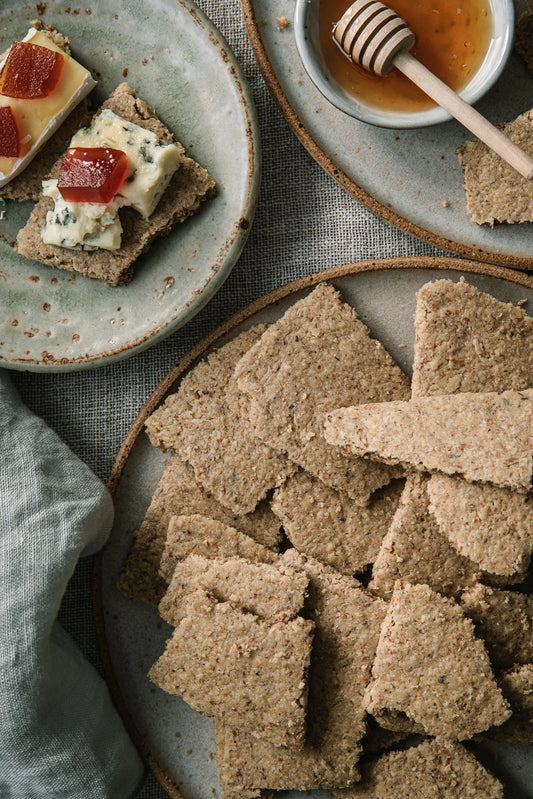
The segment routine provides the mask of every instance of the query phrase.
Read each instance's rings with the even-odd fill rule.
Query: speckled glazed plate
[[[243,248],[254,213],[260,178],[259,139],[255,111],[245,80],[226,42],[202,12],[189,0],[90,0],[81,7],[55,0],[35,5],[6,0],[0,6],[0,52],[25,33],[31,21],[38,16],[69,36],[74,55],[99,79],[95,100],[99,104],[124,78],[149,103],[196,160],[212,174],[218,184],[218,197],[204,204],[198,214],[152,245],[149,251],[136,262],[134,280],[126,287],[110,288],[103,283],[29,261],[17,255],[7,242],[12,242],[31,211],[32,204],[6,203],[0,229],[0,365],[27,370],[65,371],[103,365],[136,353],[169,335],[193,317],[221,286]]]
[[[466,213],[461,171],[455,153],[458,146],[471,137],[456,121],[421,129],[401,130],[377,128],[354,119],[331,105],[316,88],[305,71],[296,48],[292,24],[294,12],[294,0],[241,0],[248,32],[257,60],[270,89],[293,130],[316,161],[347,190],[379,216],[420,239],[465,257],[519,269],[533,269],[533,224],[499,226],[491,229],[474,225]],[[528,72],[523,61],[513,52],[501,78],[476,107],[495,124],[512,119],[533,106],[533,75]],[[285,16],[290,22],[286,28],[278,31],[277,18]],[[526,0],[515,0],[518,13],[527,5]]]
[[[415,293],[427,281],[445,277],[457,281],[463,273],[468,281],[499,299],[515,303],[525,298],[530,312],[533,308],[533,278],[489,265],[451,258],[408,258],[364,262],[336,267],[287,285],[256,301],[229,319],[197,345],[169,373],[154,391],[132,426],[116,459],[108,484],[115,500],[116,519],[109,543],[96,562],[94,589],[97,623],[107,677],[115,702],[146,761],[171,797],[190,799],[212,799],[220,796],[216,766],[213,723],[190,709],[180,698],[168,695],[151,684],[146,675],[151,665],[163,651],[172,629],[159,618],[156,608],[125,599],[115,586],[131,543],[132,531],[137,529],[154,492],[167,456],[151,446],[143,430],[146,419],[171,391],[175,391],[185,373],[214,346],[218,346],[255,324],[274,321],[321,280],[331,280],[406,372],[410,375],[413,357]],[[476,753],[506,784],[513,799],[533,799],[533,747],[476,745]]]

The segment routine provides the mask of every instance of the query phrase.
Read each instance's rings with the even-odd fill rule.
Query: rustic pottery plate
[[[154,774],[171,797],[191,799],[212,799],[220,796],[216,766],[213,722],[192,710],[178,697],[170,696],[154,686],[146,676],[151,665],[163,651],[171,630],[153,607],[126,599],[115,587],[131,543],[133,530],[137,529],[154,492],[167,456],[151,446],[143,430],[146,419],[171,391],[175,391],[185,373],[214,346],[218,346],[255,324],[274,321],[316,284],[325,280],[331,280],[405,371],[411,374],[414,335],[413,318],[416,291],[428,281],[446,277],[456,281],[463,275],[474,285],[501,300],[515,303],[526,299],[526,308],[533,309],[533,278],[489,265],[451,258],[394,258],[339,266],[293,282],[259,299],[230,318],[196,346],[174,367],[157,387],[133,424],[119,452],[108,482],[115,501],[116,521],[108,544],[97,560],[94,578],[94,594],[99,637],[108,680],[113,696],[129,730]],[[476,753],[507,785],[512,799],[533,799],[533,747],[476,745]]]
[[[400,130],[379,128],[356,120],[331,105],[317,89],[305,71],[297,51],[292,24],[294,12],[294,0],[241,0],[248,34],[261,70],[270,89],[293,130],[316,161],[346,189],[375,213],[407,232],[429,243],[463,256],[518,269],[533,269],[533,224],[501,225],[491,229],[474,225],[466,213],[461,171],[455,153],[457,147],[472,136],[455,121],[422,129]],[[533,76],[518,55],[512,53],[502,76],[476,107],[496,125],[532,108]],[[515,0],[518,15],[527,4],[525,0]],[[283,28],[277,24],[277,18],[286,17],[290,24]]]
[[[203,205],[198,215],[175,227],[169,236],[156,241],[136,265],[134,279],[128,286],[111,288],[97,281],[32,262],[17,255],[10,245],[31,211],[32,203],[5,203],[0,229],[0,365],[26,370],[65,371],[99,366],[129,356],[165,338],[192,318],[223,284],[243,248],[253,217],[260,179],[260,155],[256,115],[247,85],[225,40],[201,11],[189,0],[153,0],[149,4],[134,0],[93,0],[78,8],[57,0],[35,5],[6,0],[0,8],[0,52],[7,48],[15,37],[22,37],[39,12],[43,23],[52,24],[70,38],[74,55],[95,74],[99,82],[96,92],[97,105],[124,79],[148,102],[194,157],[214,176],[219,190],[216,198]]]

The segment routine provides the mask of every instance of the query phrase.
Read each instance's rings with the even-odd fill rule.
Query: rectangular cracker
[[[297,468],[288,459],[257,439],[252,431],[247,412],[248,399],[241,393],[233,376],[235,366],[241,358],[261,337],[268,326],[261,324],[242,333],[227,344],[213,352],[188,373],[181,383],[178,392],[168,397],[164,404],[147,420],[146,427],[152,443],[164,450],[173,449],[193,467],[196,478],[221,504],[240,515],[252,512],[269,490],[281,484]]]
[[[160,615],[170,624],[175,626],[183,619],[187,606],[187,597],[197,589],[201,589],[214,596],[220,601],[227,601],[238,604],[243,610],[264,618],[275,618],[287,620],[296,616],[303,608],[308,583],[308,579],[303,571],[294,569],[280,562],[274,563],[253,563],[243,558],[207,558],[193,553],[176,566],[168,589],[159,605]]]
[[[119,214],[123,229],[121,248],[116,251],[98,249],[94,251],[73,250],[46,244],[42,240],[40,232],[48,211],[53,208],[52,198],[41,197],[35,206],[28,221],[17,237],[17,250],[21,255],[48,265],[82,274],[87,277],[101,279],[111,286],[124,285],[131,280],[135,262],[156,237],[168,234],[177,223],[182,222],[197,211],[201,203],[215,194],[215,184],[208,172],[186,155],[182,145],[176,142],[182,151],[182,160],[155,210],[147,220],[130,207],[121,208]],[[174,142],[173,136],[144,101],[136,97],[135,92],[125,83],[121,83],[99,110],[108,108],[124,119],[152,131],[165,143]],[[54,178],[59,175],[62,159],[58,158],[48,176]]]
[[[396,580],[427,584],[435,591],[451,596],[455,596],[481,579],[492,584],[498,582],[498,578],[482,571],[477,564],[458,553],[441,530],[429,509],[428,478],[420,473],[409,476],[396,513],[373,566],[372,577],[369,588],[386,599],[391,596]],[[525,571],[516,576],[517,581],[524,579]],[[511,578],[504,579],[499,582],[509,582]]]
[[[381,461],[423,471],[457,475],[468,481],[488,483],[526,493],[531,487],[533,468],[533,388],[520,391],[477,393],[467,393],[419,398],[406,402],[399,401],[355,406],[333,410],[326,415],[325,428],[326,439],[349,454],[366,455]]]
[[[187,598],[187,611],[168,640],[165,652],[150,669],[149,678],[168,693],[181,695],[189,705],[204,715],[215,717],[226,723],[279,746],[300,748],[304,744],[308,685],[307,678],[314,627],[313,622],[299,617],[286,621],[262,619],[229,602],[217,602],[215,598],[202,591],[196,591]]]
[[[533,597],[521,593],[496,589],[477,584],[462,594],[461,601],[464,612],[472,619],[480,635],[483,639],[493,666],[499,670],[509,669],[516,665],[523,665],[533,662]]]
[[[362,783],[350,789],[335,792],[335,799],[392,799],[392,797],[431,799],[442,797],[449,799],[504,799],[504,786],[479,763],[473,754],[460,744],[431,740],[427,740],[405,751],[390,752],[365,766]]]
[[[276,550],[280,539],[280,524],[267,503],[261,503],[253,513],[246,516],[235,516],[204,491],[195,479],[193,471],[176,455],[172,455],[166,465],[158,486],[139,528],[135,533],[129,555],[120,575],[119,588],[127,597],[157,605],[166,590],[166,582],[159,576],[159,567],[165,544],[169,522],[173,515],[199,514],[233,527],[241,533],[268,548]]]
[[[403,485],[402,481],[395,481],[374,494],[367,507],[361,507],[345,493],[335,490],[304,470],[300,470],[290,478],[275,492],[271,506],[273,511],[281,520],[285,533],[293,545],[300,551],[334,567],[344,574],[351,575],[364,570],[366,566],[374,561],[397,508]]]
[[[496,683],[483,642],[475,637],[473,623],[453,600],[436,593],[427,586],[397,583],[382,627],[372,671],[372,678],[365,694],[366,709],[371,713],[385,709],[404,712],[409,719],[423,725],[429,735],[455,741],[464,740],[495,725],[500,725],[510,717],[511,713]]]
[[[352,578],[341,574],[311,558],[306,558],[292,549],[283,554],[283,560],[297,568],[299,564],[305,569],[310,581],[307,611],[316,624],[309,679],[308,728],[305,748],[298,752],[276,748],[234,729],[217,727],[217,761],[222,784],[231,789],[240,791],[261,788],[307,790],[351,785],[358,779],[359,773],[356,764],[361,751],[361,742],[366,730],[365,717],[362,702],[386,608],[386,603],[374,599]]]
[[[509,575],[527,570],[533,548],[533,500],[530,495],[520,494],[495,486],[464,483],[457,491],[457,479],[443,475],[433,475],[428,484],[431,511],[439,526],[459,553],[479,564],[481,568],[494,574]]]
[[[479,291],[462,279],[457,283],[444,279],[424,285],[417,293],[413,379],[413,397],[466,392],[502,392],[508,389],[521,390],[533,387],[533,320],[524,310]],[[509,494],[484,486],[476,489],[461,480],[447,481],[446,504],[448,508],[469,508],[474,492],[478,511],[475,521],[471,512],[462,514],[460,529],[445,522],[445,507],[437,502],[438,490],[432,477],[430,485],[433,506],[453,544],[464,554],[483,560],[483,566],[501,571],[521,562],[526,565],[528,548],[523,523],[526,507],[522,505],[522,512],[517,510],[517,500]],[[484,532],[491,543],[484,551],[478,540]],[[521,564],[517,569],[519,573],[526,574]],[[505,552],[505,561],[500,557]]]
[[[531,181],[523,177],[505,161],[477,138],[460,146],[457,150],[458,159],[463,171],[463,184],[466,196],[466,210],[475,224],[492,226],[503,222],[513,224],[533,221],[533,186]],[[529,110],[502,126],[502,132],[523,150],[533,157],[533,110]]]
[[[278,558],[276,553],[235,528],[213,519],[197,514],[186,516],[173,516],[170,520],[159,567],[159,573],[166,582],[170,583],[177,565],[191,554],[199,555],[207,559],[221,557],[227,558],[238,557],[259,563],[276,563]]]
[[[291,307],[282,318],[272,325],[242,359],[235,370],[239,387],[251,397],[250,416],[257,437],[290,458],[330,487],[346,493],[360,505],[366,504],[371,493],[389,482],[399,472],[355,457],[347,457],[325,442],[322,431],[323,416],[327,411],[344,404],[409,398],[410,394],[409,381],[380,343],[371,337],[368,329],[359,319],[354,309],[343,302],[332,285],[321,284],[314,291]]]

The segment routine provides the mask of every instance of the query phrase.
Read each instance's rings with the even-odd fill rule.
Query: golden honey
[[[478,70],[488,50],[492,33],[492,19],[488,0],[392,0],[385,3],[403,18],[416,36],[416,43],[411,53],[450,87],[459,92]],[[383,109],[400,112],[420,111],[434,106],[435,102],[396,69],[384,77],[376,77],[353,63],[341,50],[332,35],[334,25],[342,16],[350,4],[350,0],[321,0],[319,10],[320,41],[324,58],[331,73],[344,90],[366,104]]]

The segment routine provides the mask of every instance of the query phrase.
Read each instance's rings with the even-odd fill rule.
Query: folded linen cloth
[[[92,554],[104,544],[111,527],[113,515],[112,500],[101,482],[92,473],[43,422],[23,406],[6,372],[0,374],[0,798],[11,799],[125,799],[137,792],[144,767],[111,702],[107,687],[56,620],[61,599],[80,555]]]

